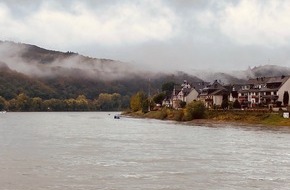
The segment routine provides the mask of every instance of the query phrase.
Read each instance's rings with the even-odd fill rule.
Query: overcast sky
[[[113,59],[131,63],[140,69],[173,70],[187,71],[200,69],[205,70],[212,69],[218,71],[228,71],[268,64],[290,66],[290,0],[169,0],[41,0],[0,0],[0,40],[7,40],[38,45],[43,48],[62,51],[71,51],[92,57]]]

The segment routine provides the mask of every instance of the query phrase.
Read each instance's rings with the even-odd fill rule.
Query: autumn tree
[[[6,108],[6,102],[5,97],[4,99],[1,95],[0,98],[0,111],[3,110],[7,109]]]
[[[16,98],[16,111],[28,111],[29,109],[30,99],[26,94],[22,93],[20,93]]]
[[[29,110],[32,111],[41,111],[42,109],[42,105],[43,101],[42,99],[38,97],[33,97],[35,98],[32,98],[30,103]]]
[[[89,102],[85,95],[79,95],[76,99],[76,109],[79,111],[87,111],[89,107]]]
[[[141,108],[145,108],[144,107],[146,103],[147,102],[145,102],[147,98],[145,94],[142,92],[138,92],[138,93],[132,96],[130,100],[130,104],[131,110],[135,112],[141,110],[143,109]]]
[[[111,94],[105,93],[100,93],[98,97],[94,102],[95,105],[97,110],[108,111],[116,110],[120,110],[122,105],[122,96],[120,94],[116,93]]]
[[[47,111],[69,111],[67,110],[66,109],[66,105],[64,101],[63,100],[55,99],[51,99],[43,101],[42,108],[42,110]]]

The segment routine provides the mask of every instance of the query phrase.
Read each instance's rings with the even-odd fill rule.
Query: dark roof
[[[209,87],[208,85],[208,89],[221,89],[226,90],[226,88],[224,88],[216,79]]]
[[[223,89],[219,89],[209,94],[210,95],[223,95],[226,91]]]
[[[279,77],[274,77],[268,78],[270,79],[266,82],[269,83],[280,83],[284,84],[290,77],[288,76],[283,76]]]
[[[270,78],[268,77],[259,77],[257,78],[250,79],[245,83],[248,84],[253,85],[266,84],[267,82]]]
[[[279,76],[275,77],[261,77],[250,79],[245,83],[247,84],[251,84],[255,85],[259,84],[274,83],[285,83],[290,77],[290,76]]]
[[[204,88],[210,84],[209,82],[193,82],[192,84],[191,82],[191,87],[197,90],[198,91],[202,90]]]
[[[249,79],[246,84],[251,85],[252,85],[250,89],[246,90],[244,88],[243,90],[241,89],[238,91],[243,92],[250,92],[267,91],[272,91],[279,90],[279,89],[290,77],[290,76],[280,76],[278,77],[262,77],[254,79]],[[260,88],[253,88],[258,85],[262,85],[261,86]]]
[[[232,91],[238,91],[241,89],[244,84],[236,84],[232,85]],[[233,89],[234,89],[235,90],[233,90]]]
[[[232,85],[223,85],[223,87],[229,91],[232,91]]]

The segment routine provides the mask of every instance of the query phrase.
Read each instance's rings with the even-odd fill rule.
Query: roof
[[[290,77],[288,76],[283,76],[279,77],[272,77],[266,82],[269,83],[280,83],[284,84]]]
[[[252,85],[250,89],[241,89],[238,91],[243,92],[251,92],[268,91],[272,91],[279,90],[279,89],[290,77],[290,76],[280,76],[276,77],[262,77],[254,79],[249,79],[246,84],[251,85]],[[257,85],[262,85],[258,88],[253,88],[255,87],[259,86]]]
[[[208,85],[208,89],[221,89],[226,90],[226,88],[221,85],[216,79],[209,87]]]
[[[184,94],[188,94],[194,89],[192,88],[183,88],[183,90],[182,90]]]
[[[226,92],[225,91],[224,89],[219,89],[209,94],[210,95],[222,95]]]
[[[198,91],[199,91],[206,87],[211,83],[207,82],[193,82],[191,85],[192,87]]]
[[[246,83],[246,84],[255,85],[262,84],[266,84],[267,82],[270,78],[271,77],[259,77],[257,78],[253,79],[255,78],[249,79]]]
[[[285,76],[281,75],[283,76],[269,77],[259,77],[254,79],[254,78],[250,79],[245,83],[247,84],[252,84],[254,85],[259,84],[274,83],[285,83],[290,77],[290,76]]]

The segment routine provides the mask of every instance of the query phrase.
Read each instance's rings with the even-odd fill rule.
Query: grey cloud
[[[18,1],[14,0],[6,1],[0,0],[0,8],[2,3],[11,10],[11,15],[7,18],[12,25],[19,28],[7,30],[8,26],[3,23],[1,28],[2,40],[6,39],[35,44],[46,48],[64,51],[72,51],[93,57],[114,59],[129,62],[141,69],[164,71],[165,70],[176,70],[189,71],[197,69],[211,69],[228,71],[238,69],[245,69],[249,66],[266,64],[289,65],[290,56],[288,54],[290,47],[287,40],[290,30],[288,26],[268,24],[265,19],[253,14],[253,27],[257,22],[264,25],[255,31],[255,36],[243,24],[242,14],[248,6],[255,9],[259,3],[263,4],[262,8],[266,10],[273,10],[278,19],[276,23],[284,23],[282,19],[288,15],[285,10],[280,13],[275,6],[275,1],[255,1],[223,0],[219,1],[211,0],[146,0],[142,1],[118,0],[82,0],[42,1],[26,0]],[[77,4],[82,5],[80,12],[74,13]],[[279,36],[275,35],[275,31],[282,32]],[[46,4],[50,5],[49,9],[45,9]],[[152,11],[157,17],[150,16]],[[280,39],[281,43],[276,43],[276,39]],[[269,30],[276,27],[280,30]],[[266,45],[259,42],[270,42]],[[237,14],[228,10],[236,10]],[[282,5],[288,1],[281,1]],[[140,10],[145,11],[139,15]],[[42,23],[37,23],[38,18]],[[245,21],[251,22],[251,18]],[[245,31],[246,35],[239,31]],[[287,43],[283,43],[285,38]],[[118,20],[123,15],[122,19]]]

